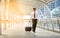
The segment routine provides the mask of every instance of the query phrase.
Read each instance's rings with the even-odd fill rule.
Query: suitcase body
[[[25,27],[25,31],[31,31],[31,27]]]

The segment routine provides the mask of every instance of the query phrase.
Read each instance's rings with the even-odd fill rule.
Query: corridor
[[[60,38],[60,0],[0,0],[0,38]],[[25,28],[25,27],[29,27],[27,28],[32,27],[30,33],[28,30],[26,33]],[[35,31],[35,27],[37,27],[36,29],[36,33]]]

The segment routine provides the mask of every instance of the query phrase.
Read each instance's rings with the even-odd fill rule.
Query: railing
[[[37,27],[42,28],[48,30],[55,32],[56,32],[60,33],[60,18],[51,18],[53,19],[50,18],[48,19],[44,19],[44,22],[43,20],[39,20],[37,24]],[[39,23],[40,23],[40,24],[39,25]]]

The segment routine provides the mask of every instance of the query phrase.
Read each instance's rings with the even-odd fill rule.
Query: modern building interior
[[[60,38],[60,0],[0,0],[0,38]],[[33,24],[32,19],[37,19],[37,22],[35,31],[33,33],[32,28],[34,27]],[[25,28],[27,27],[31,27],[31,31],[26,31]],[[34,9],[35,7],[35,11]],[[34,22],[35,24],[35,21]]]

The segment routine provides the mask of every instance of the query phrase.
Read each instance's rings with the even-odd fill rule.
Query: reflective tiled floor
[[[0,35],[0,38],[60,38],[60,34],[57,33],[51,32],[50,31],[47,31],[39,28],[36,29],[36,33],[33,33],[32,31],[31,32],[27,32],[25,31],[24,26],[19,27],[19,29],[17,29],[18,27],[16,29],[13,29],[11,30],[12,29],[4,31],[5,34],[2,35]],[[16,30],[17,29],[17,30]]]

